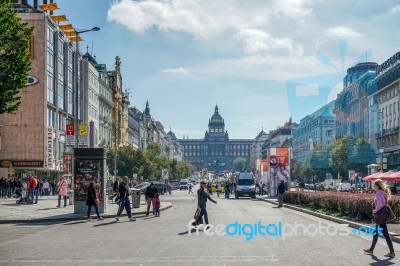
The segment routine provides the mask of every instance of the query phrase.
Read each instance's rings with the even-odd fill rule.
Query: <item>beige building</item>
[[[114,106],[112,110],[112,120],[113,124],[112,129],[112,148],[126,146],[128,142],[127,140],[128,126],[128,111],[129,99],[127,95],[123,92],[122,87],[121,62],[119,57],[117,56],[115,60],[115,70],[109,72],[109,78],[110,86],[113,91],[113,98]]]

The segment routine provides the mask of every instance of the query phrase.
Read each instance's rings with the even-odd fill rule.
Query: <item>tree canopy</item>
[[[23,23],[20,18],[17,17],[16,12],[12,10],[11,1],[9,0],[0,0],[0,83],[0,114],[5,113],[13,113],[17,111],[21,103],[20,90],[25,87],[27,83],[28,73],[30,69],[31,61],[29,55],[29,43],[33,32],[33,28],[27,26],[27,23]]]

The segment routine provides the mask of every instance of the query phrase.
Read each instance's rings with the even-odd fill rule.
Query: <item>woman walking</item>
[[[382,180],[378,179],[374,181],[374,189],[376,192],[373,207],[374,207],[373,212],[375,219],[379,211],[386,206],[391,197],[390,190],[383,182]],[[376,228],[380,227],[384,236],[390,252],[386,254],[385,257],[395,258],[395,254],[392,241],[388,232],[386,221],[383,223],[381,222],[377,223]],[[370,249],[364,249],[365,252],[369,254],[373,254],[373,251],[378,240],[378,232],[375,231]]]
[[[59,181],[57,185],[58,201],[58,206],[56,207],[60,208],[61,201],[61,197],[63,197],[64,201],[64,206],[63,206],[65,209],[66,205],[67,198],[68,192],[68,183],[64,176],[62,176]]]
[[[91,219],[90,215],[92,207],[94,207],[95,210],[98,218],[98,220],[103,220],[99,213],[98,206],[99,202],[100,202],[97,196],[94,182],[91,182],[88,188],[87,194],[88,192],[86,204],[88,206],[87,215],[87,221],[91,221]]]
[[[125,207],[129,220],[131,221],[136,221],[134,220],[136,219],[132,218],[131,209],[131,204],[129,198],[130,193],[130,189],[128,185],[129,181],[128,177],[124,176],[126,177],[123,177],[122,181],[119,185],[119,206],[118,211],[116,217],[115,216],[116,221],[119,221],[119,217],[122,213],[122,212]]]
[[[208,222],[208,216],[206,208],[206,203],[208,198],[211,202],[212,202],[216,204],[217,202],[211,198],[209,194],[206,190],[207,186],[207,182],[205,181],[201,181],[200,184],[200,188],[197,192],[198,198],[198,210],[200,210],[199,221],[204,216],[205,223],[207,226]]]

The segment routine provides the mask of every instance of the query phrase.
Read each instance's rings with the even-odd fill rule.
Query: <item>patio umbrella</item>
[[[367,176],[363,178],[363,181],[367,181],[368,182],[372,181],[376,179],[381,179],[386,176],[387,176],[387,171],[386,173],[378,172],[376,173],[375,173],[371,175]]]
[[[389,171],[384,173],[380,172],[373,174],[363,178],[363,180],[368,182],[373,181],[377,179],[380,179],[384,181],[396,182],[400,182],[400,172],[393,172]]]

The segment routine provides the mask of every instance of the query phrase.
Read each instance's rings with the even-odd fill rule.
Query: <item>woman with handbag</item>
[[[58,203],[57,207],[60,208],[61,204],[61,197],[63,197],[64,201],[64,207],[63,205],[64,209],[66,206],[68,191],[68,183],[64,176],[62,176],[59,181],[57,185]]]
[[[376,224],[376,229],[379,226],[389,248],[390,252],[384,256],[387,257],[394,258],[395,254],[392,241],[388,232],[387,225],[386,223],[394,217],[388,217],[393,215],[387,201],[391,199],[390,189],[386,186],[382,180],[378,179],[374,183],[374,189],[376,192],[374,200],[373,208],[373,213]],[[369,249],[364,249],[365,252],[369,254],[373,254],[373,251],[378,240],[378,233],[376,230],[375,232],[371,246]]]
[[[119,217],[122,213],[122,212],[125,207],[129,220],[133,221],[137,220],[132,217],[131,208],[131,204],[129,198],[130,194],[129,181],[128,177],[124,176],[126,177],[123,177],[122,181],[119,185],[119,198],[118,202],[119,206],[118,211],[116,217],[115,216],[116,221],[119,221]]]
[[[90,217],[90,215],[92,207],[94,207],[95,210],[98,218],[98,220],[103,220],[99,213],[98,206],[100,202],[99,198],[97,196],[94,182],[91,182],[88,188],[87,195],[86,205],[88,206],[87,215],[87,221],[92,221]]]

